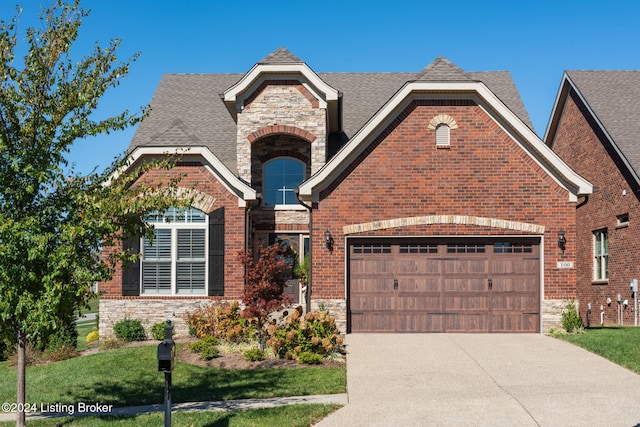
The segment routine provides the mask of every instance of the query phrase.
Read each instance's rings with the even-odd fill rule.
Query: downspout
[[[312,207],[308,205],[301,200],[299,196],[299,188],[294,189],[294,193],[299,204],[305,207],[309,212],[309,221],[308,225],[309,229],[309,268],[306,289],[305,296],[304,294],[305,302],[305,313],[310,312],[311,294],[312,272],[312,264],[311,260],[313,259],[312,254],[313,249],[312,234]]]

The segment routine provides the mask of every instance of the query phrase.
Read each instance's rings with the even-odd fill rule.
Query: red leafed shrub
[[[286,273],[291,267],[288,261],[296,255],[290,247],[279,243],[268,246],[257,248],[257,254],[250,252],[241,252],[239,256],[245,268],[245,287],[243,297],[245,308],[242,313],[243,317],[257,319],[258,332],[261,349],[263,348],[262,331],[262,326],[266,324],[269,314],[282,308],[290,301],[290,297],[283,292],[286,285]]]

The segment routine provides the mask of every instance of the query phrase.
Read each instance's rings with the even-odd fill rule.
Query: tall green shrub
[[[582,321],[579,314],[576,306],[575,301],[571,300],[564,309],[562,313],[562,324],[564,329],[569,333],[573,333],[581,330],[582,326]]]

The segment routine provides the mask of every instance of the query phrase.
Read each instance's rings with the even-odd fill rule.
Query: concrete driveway
[[[349,404],[320,422],[318,426],[528,426],[640,426],[640,376],[570,344],[539,334],[352,334],[347,336],[347,381]]]

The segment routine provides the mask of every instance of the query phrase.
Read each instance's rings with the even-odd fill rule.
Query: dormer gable
[[[309,176],[321,168],[327,160],[327,146],[328,134],[341,132],[340,107],[340,93],[325,82],[302,61],[285,48],[279,48],[261,60],[235,84],[219,95],[236,123],[236,149],[238,173],[240,177],[258,188],[262,185],[262,176],[266,158],[272,153],[294,153],[306,159],[305,175]]]
[[[340,131],[340,121],[338,104],[341,96],[340,92],[326,83],[305,63],[285,48],[280,47],[257,63],[234,85],[223,92],[220,96],[233,118],[237,121],[237,114],[242,112],[248,100],[255,96],[255,92],[268,81],[297,81],[318,100],[319,107],[327,110],[327,131],[331,133]]]

